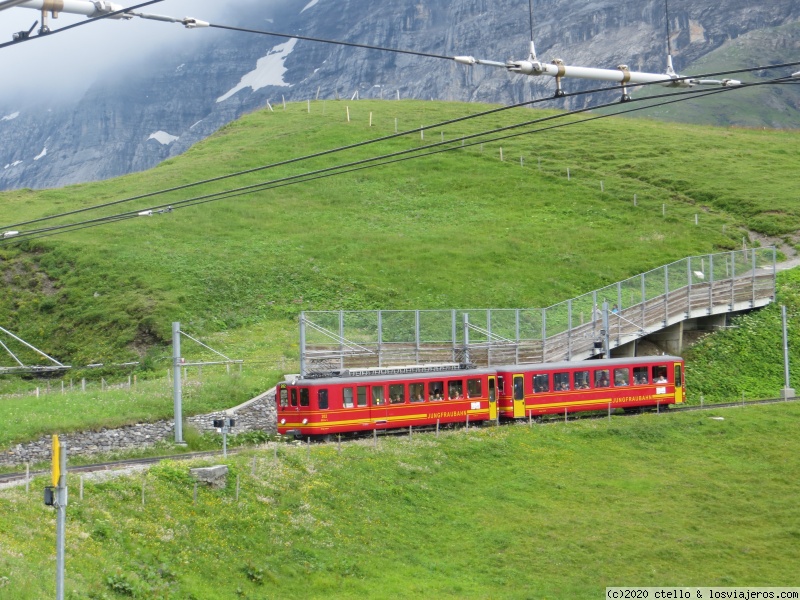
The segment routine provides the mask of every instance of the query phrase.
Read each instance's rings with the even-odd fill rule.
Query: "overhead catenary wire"
[[[4,225],[0,225],[0,231],[62,218],[161,195],[232,178],[328,155],[418,133],[419,128],[404,131],[314,153],[219,176],[129,197],[43,217]],[[546,97],[529,100],[427,125],[425,129],[433,129],[518,108],[558,99],[554,97]],[[800,61],[796,62],[754,67],[697,75],[690,77],[704,77],[735,74],[800,65]],[[563,98],[620,90],[624,89],[624,85],[612,86],[579,91],[565,94]],[[656,85],[657,81],[640,86]],[[164,204],[158,208],[166,208],[169,204]]]
[[[486,140],[480,140],[464,146],[453,146],[446,148],[439,148],[423,154],[408,156],[406,154],[462,141],[460,138],[447,142],[440,142],[426,146],[318,170],[297,175],[180,201],[174,203],[170,206],[173,210],[231,198],[318,179],[417,158],[468,147],[483,143],[489,143],[523,135],[527,135],[557,128],[580,124],[617,115],[704,97],[737,89],[770,84],[775,82],[769,81],[755,83],[740,87],[698,91],[682,91],[655,97],[636,99],[631,102],[653,102],[663,97],[671,97],[671,100],[657,102],[644,106],[629,108],[609,114],[599,115],[586,119],[553,125],[531,131],[518,132]],[[24,239],[36,239],[134,217],[139,213],[133,212],[81,222],[26,232]],[[604,105],[579,109],[566,113],[467,136],[473,138],[511,129],[527,126],[546,120],[558,119],[600,108],[619,107],[617,102]],[[154,211],[167,205],[152,207]],[[380,159],[384,162],[373,164]]]
[[[17,39],[10,42],[0,43],[0,49],[14,45],[44,38],[50,38],[57,34],[79,27],[85,26],[98,21],[111,18],[122,15],[128,12],[136,9],[163,2],[165,0],[150,0],[141,3],[96,17],[90,18],[84,21],[82,21],[53,30],[44,35],[39,35]]]

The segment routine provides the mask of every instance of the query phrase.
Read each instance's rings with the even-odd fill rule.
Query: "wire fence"
[[[442,362],[468,362],[485,365],[586,359],[595,354],[598,342],[604,335],[602,306],[608,305],[608,337],[612,349],[686,319],[746,310],[766,305],[774,300],[776,252],[774,246],[689,257],[545,308],[375,311],[311,311],[302,313],[300,319],[301,374],[305,375],[349,368],[379,367]]]

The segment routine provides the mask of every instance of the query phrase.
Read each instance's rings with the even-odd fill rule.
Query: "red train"
[[[278,432],[302,438],[344,433],[456,423],[480,423],[488,420],[530,418],[545,414],[614,409],[640,409],[684,402],[683,359],[675,356],[652,356],[572,362],[512,365],[487,368],[466,368],[453,364],[345,370],[329,377],[298,379],[278,384],[276,393]]]

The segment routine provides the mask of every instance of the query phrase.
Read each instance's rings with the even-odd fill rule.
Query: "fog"
[[[178,24],[136,18],[128,21],[106,19],[63,32],[42,37],[0,49],[0,105],[11,109],[14,102],[36,100],[45,102],[68,101],[78,98],[96,79],[115,72],[125,74],[127,69],[143,68],[142,58],[148,57],[152,60],[167,55],[171,48],[185,48],[189,45],[208,42],[218,35],[238,35],[207,28],[187,29]],[[257,2],[267,15],[272,6],[286,5],[286,0],[165,0],[136,11],[180,18],[188,16],[217,24],[238,25],[237,15],[242,8]],[[38,10],[15,7],[0,11],[0,43],[11,41],[13,33],[29,29],[41,16]],[[86,21],[86,17],[61,13],[57,19],[50,19],[49,26],[52,31],[77,22]],[[290,3],[299,11],[309,0],[294,0]],[[257,28],[267,27],[266,23],[248,23]],[[131,6],[136,2],[115,0],[125,6]]]

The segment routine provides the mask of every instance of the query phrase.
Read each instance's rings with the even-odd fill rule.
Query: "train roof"
[[[628,363],[634,363],[648,365],[669,362],[683,361],[680,357],[669,355],[634,357],[579,361],[565,361],[542,363],[525,363],[478,368],[459,368],[428,370],[420,372],[414,372],[415,366],[387,368],[388,372],[354,375],[348,370],[343,370],[340,375],[334,374],[327,376],[302,378],[296,376],[283,382],[295,385],[319,386],[358,382],[384,382],[388,380],[422,380],[471,376],[489,375],[501,372],[514,372],[540,370],[574,369],[580,366],[588,368],[596,368],[606,366],[613,366]]]

